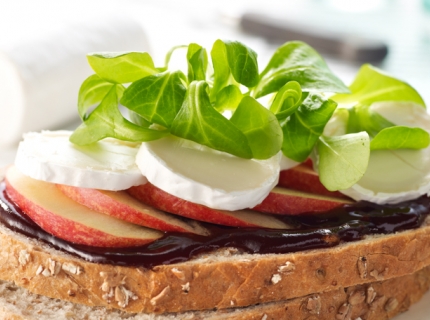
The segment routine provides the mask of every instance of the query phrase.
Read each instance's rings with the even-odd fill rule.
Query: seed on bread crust
[[[388,299],[384,306],[385,311],[390,312],[394,310],[398,307],[399,303],[397,299],[393,297]]]
[[[336,319],[339,320],[350,320],[351,316],[352,309],[350,304],[348,303],[344,303],[343,306],[342,304],[338,310],[338,312],[336,315]]]
[[[64,263],[61,268],[65,271],[72,274],[76,275],[80,275],[83,271],[82,267],[74,265],[74,264],[65,262],[67,263]]]
[[[285,263],[286,264],[279,267],[278,268],[278,272],[283,273],[290,273],[294,271],[295,271],[295,264],[289,261],[288,261]]]
[[[188,293],[190,290],[190,284],[189,282],[185,283],[187,284],[181,285],[182,290],[184,293]]]
[[[272,284],[276,284],[280,282],[282,279],[281,275],[279,274],[274,274],[271,279]]]
[[[312,314],[319,314],[321,309],[321,300],[319,294],[318,296],[314,296],[309,298],[307,302],[306,309]]]
[[[184,272],[180,270],[177,268],[172,268],[171,271],[178,279],[183,281],[184,279],[185,281],[185,276]]]
[[[30,254],[26,251],[28,250],[21,250],[19,253],[18,261],[21,266],[25,266],[30,260]]]
[[[376,296],[376,292],[372,286],[370,286],[367,288],[366,297],[366,302],[367,304],[371,304],[374,300]]]
[[[56,276],[61,270],[61,263],[55,261],[50,258],[48,260],[48,268],[52,276]]]
[[[170,286],[166,286],[157,296],[153,297],[150,301],[151,305],[155,306],[158,302],[158,301],[162,300],[165,296],[167,296],[170,291]]]
[[[357,266],[358,272],[362,280],[367,278],[367,258],[363,256],[360,256],[357,261]]]
[[[36,275],[40,275],[43,271],[44,269],[42,265],[39,265],[38,269],[36,271]]]

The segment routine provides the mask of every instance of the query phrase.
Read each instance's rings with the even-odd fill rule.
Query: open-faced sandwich
[[[239,42],[216,40],[210,53],[194,42],[186,47],[187,72],[169,69],[170,57],[180,46],[167,53],[165,67],[156,68],[149,54],[136,52],[88,54],[88,60],[95,73],[83,82],[79,93],[78,111],[83,123],[73,132],[66,131],[27,133],[20,144],[15,163],[4,171],[0,186],[0,311],[5,319],[323,319],[355,320],[387,319],[405,311],[425,293],[430,285],[430,197],[430,119],[421,96],[410,86],[369,65],[363,65],[349,89],[333,74],[315,50],[302,42],[288,42],[277,50],[263,71],[259,71],[256,52]]]

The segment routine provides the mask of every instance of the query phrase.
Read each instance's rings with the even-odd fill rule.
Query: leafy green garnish
[[[285,156],[298,162],[303,162],[308,157],[322,133],[326,124],[332,115],[337,105],[334,101],[325,99],[322,95],[310,93],[306,98],[294,114],[281,123],[284,139],[283,137],[282,151]]]
[[[246,136],[232,123],[212,107],[207,91],[208,87],[207,83],[203,81],[193,81],[188,88],[184,102],[172,124],[170,132],[174,135],[191,140],[214,149],[235,155],[239,157],[251,159],[253,155],[248,143]]]
[[[118,109],[118,100],[117,87],[114,85],[94,111],[89,115],[85,122],[78,127],[70,137],[70,141],[78,145],[88,145],[98,141],[104,138],[110,137],[126,141],[148,141],[155,140],[167,135],[168,131],[161,131],[145,128],[137,125],[127,120],[123,117]]]
[[[349,89],[344,85],[342,81],[331,72],[322,58],[315,50],[305,43],[296,41],[294,42],[288,42],[279,48],[277,50],[272,57],[267,66],[260,75],[260,80],[255,89],[254,96],[260,97],[277,91],[289,81],[296,81],[300,84],[303,91],[325,92],[348,93]]]
[[[265,108],[257,101],[249,96],[245,96],[241,101],[239,105],[230,120],[234,125],[244,133],[248,140],[249,145],[252,151],[253,158],[260,159],[267,159],[278,153],[281,147],[283,138],[282,130],[274,114]]]
[[[319,155],[318,168],[320,180],[327,189],[333,191],[343,189],[347,189],[359,181],[366,171],[370,155],[369,140],[369,136],[365,131],[359,133],[349,134],[341,136],[329,137],[321,137],[318,142],[317,149]]]
[[[302,91],[299,83],[295,81],[290,81],[280,88],[275,97],[270,107],[270,109],[276,116],[279,120],[285,119],[294,113],[300,105],[302,101]]]
[[[259,75],[257,58],[257,54],[253,50],[239,42],[235,41],[225,41],[224,43],[226,47],[227,55],[228,62],[233,76],[236,81],[241,84],[249,88],[254,86],[258,83],[259,79]]]
[[[387,149],[420,149],[428,147],[430,142],[429,136],[428,132],[420,128],[414,128],[402,126],[396,126],[383,129],[373,138],[370,144],[370,150]]]
[[[225,87],[217,94],[214,106],[219,112],[223,112],[227,110],[234,111],[238,106],[243,97],[243,95],[238,87],[234,85],[230,85]]]
[[[123,53],[95,53],[87,55],[88,62],[98,76],[107,81],[114,83],[128,83],[133,82],[149,75],[158,73],[158,70],[154,66],[153,60],[148,53],[132,52],[127,52]]]
[[[114,85],[114,84],[105,80],[101,78],[96,74],[94,74],[86,79],[82,84],[79,91],[78,100],[78,113],[82,120],[86,118],[88,109],[94,105],[101,102],[103,99]]]
[[[334,100],[341,104],[345,104],[354,105],[358,103],[365,105],[369,105],[374,102],[383,101],[405,101],[414,102],[425,107],[425,103],[417,91],[408,84],[404,82],[386,74],[382,71],[368,64],[364,64],[360,69],[355,79],[350,87],[351,94],[338,94],[331,97]]]
[[[196,80],[206,80],[206,72],[208,63],[208,59],[206,49],[195,43],[191,43],[188,47],[187,55],[188,65],[188,78],[189,82]]]
[[[169,128],[175,117],[182,105],[185,95],[186,89],[184,85],[186,81],[185,75],[180,70],[172,73],[166,72],[148,76],[133,83],[126,89],[121,100],[121,104],[133,111],[151,123],[155,123],[163,126]]]
[[[376,112],[372,111],[369,105],[357,105],[352,108],[348,108],[349,114],[347,128],[347,133],[354,133],[362,131],[365,131],[372,137],[376,136],[380,131],[386,128],[394,126],[394,124],[389,121]]]

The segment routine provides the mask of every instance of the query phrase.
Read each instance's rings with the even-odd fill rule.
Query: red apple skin
[[[274,214],[290,215],[311,214],[325,212],[329,210],[337,208],[346,204],[352,203],[352,201],[346,199],[334,198],[312,194],[284,188],[275,187],[265,199],[260,204],[253,208],[253,210]]]
[[[318,174],[310,167],[304,163],[297,166],[287,170],[283,170],[280,172],[278,186],[321,195],[332,197],[336,197],[345,199],[349,199],[348,197],[337,191],[333,192],[326,189],[322,183],[320,182]]]
[[[169,212],[193,219],[221,225],[241,227],[260,227],[280,229],[285,229],[289,227],[279,220],[270,216],[249,210],[229,211],[214,209],[184,200],[165,192],[148,182],[148,183],[128,189],[129,194],[141,201],[160,210]]]
[[[94,189],[77,187],[62,185],[56,185],[58,189],[71,199],[87,207],[92,210],[106,214],[125,221],[163,231],[184,232],[197,233],[195,234],[207,235],[208,231],[201,226],[195,223],[191,225],[167,213],[160,211],[137,200],[124,191],[105,191]]]
[[[59,215],[30,200],[24,194],[19,191],[20,181],[9,181],[9,169],[6,176],[6,192],[9,198],[19,206],[22,211],[26,214],[45,231],[59,238],[73,243],[99,247],[128,247],[144,245],[153,241],[161,237],[163,233],[153,230],[149,231],[148,237],[144,238],[131,238],[126,235],[120,236],[113,235],[66,218]],[[44,182],[43,181],[39,189],[45,188],[48,195],[52,202],[58,201],[59,203],[64,202],[65,207],[69,206],[69,200],[72,204],[71,207],[76,206],[83,207],[64,196],[58,189],[58,194],[54,193],[56,189],[54,185]],[[44,187],[52,185],[53,189]],[[33,179],[26,177],[26,179]]]

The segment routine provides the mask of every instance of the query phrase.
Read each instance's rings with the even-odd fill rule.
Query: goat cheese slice
[[[280,168],[280,153],[269,159],[265,160],[244,159],[222,152],[217,151],[185,139],[170,136],[159,140],[143,143],[136,157],[136,162],[143,175],[147,178],[149,182],[166,192],[188,201],[204,205],[211,208],[226,210],[238,210],[253,207],[262,202],[278,181]]]
[[[39,133],[32,132],[24,135],[24,139],[19,145],[14,165],[24,174],[32,178],[48,182],[86,188],[91,188],[115,191],[127,189],[134,186],[146,183],[146,179],[135,164],[135,160],[140,144],[124,142],[114,139],[105,139],[89,146],[77,146],[68,141],[72,131],[43,131]]]
[[[430,147],[423,149],[415,150],[409,149],[387,150],[375,150],[371,151],[368,167],[363,177],[354,185],[350,188],[345,190],[340,190],[343,194],[347,195],[356,200],[364,200],[379,204],[393,204],[409,200],[415,199],[423,195],[430,195]],[[413,127],[419,127],[430,132],[430,117],[425,108],[419,105],[409,102],[388,101],[375,103],[370,106],[371,110],[378,113],[394,124]]]

